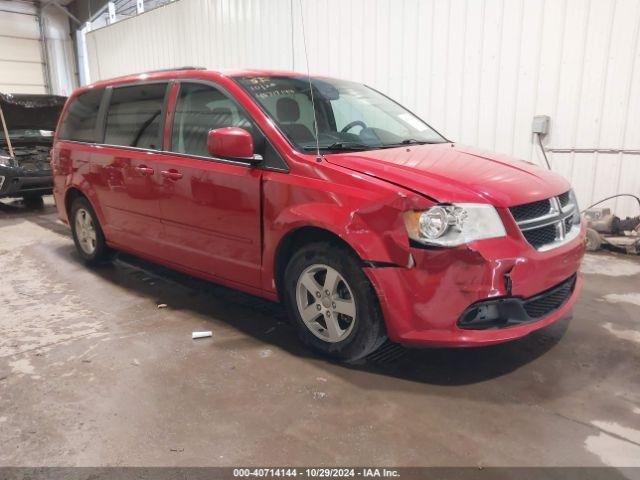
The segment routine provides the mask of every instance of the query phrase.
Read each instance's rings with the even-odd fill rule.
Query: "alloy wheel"
[[[324,341],[332,343],[340,342],[349,336],[355,324],[356,318],[356,303],[350,287],[342,275],[336,270],[328,265],[314,264],[305,269],[299,276],[296,287],[296,296],[297,308],[304,323],[314,335]]]
[[[97,238],[96,231],[91,214],[85,208],[80,208],[76,211],[75,218],[75,231],[80,247],[86,255],[91,255],[95,252],[97,244]]]

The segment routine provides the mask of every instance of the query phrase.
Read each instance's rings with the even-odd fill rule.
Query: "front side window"
[[[318,141],[322,150],[363,150],[390,147],[406,144],[441,143],[447,141],[419,118],[383,95],[368,87],[357,83],[339,80],[312,78],[313,97],[318,125]],[[270,76],[266,77],[239,77],[235,79],[261,106],[293,144],[304,150],[315,150],[315,129],[309,77],[292,77]]]
[[[162,115],[165,93],[167,89],[167,83],[157,83],[115,88],[112,94],[107,116],[105,138],[105,143],[109,145],[125,146],[158,150],[162,148]]]
[[[99,140],[96,137],[96,128],[99,111],[104,89],[94,89],[78,95],[72,102],[68,108],[61,126],[59,137],[64,140],[68,140],[88,142],[95,142]]]
[[[206,157],[210,157],[207,147],[207,138],[210,130],[227,127],[240,127],[250,132],[254,138],[254,145],[258,152],[262,140],[246,115],[235,102],[218,89],[210,85],[197,83],[183,83],[180,88],[174,113],[171,140],[171,150],[174,152]]]

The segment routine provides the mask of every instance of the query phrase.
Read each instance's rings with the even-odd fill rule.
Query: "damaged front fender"
[[[267,174],[263,180],[264,224],[263,285],[265,289],[274,290],[275,261],[280,247],[285,239],[301,228],[310,227],[326,230],[346,242],[367,265],[408,266],[411,260],[411,250],[402,214],[405,210],[429,208],[434,202],[407,192],[386,189],[381,193],[359,188],[353,185],[333,185],[330,192],[326,187],[326,182],[305,181],[303,185],[282,185],[283,176],[272,182]],[[289,176],[285,179],[296,181],[295,177]],[[292,197],[298,201],[292,202]]]

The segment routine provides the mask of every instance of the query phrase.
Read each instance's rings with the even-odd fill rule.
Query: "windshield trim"
[[[293,76],[294,75],[279,75],[241,75],[229,77],[248,97],[260,110],[295,152],[301,155],[316,156],[312,153],[305,151],[304,147],[293,142],[285,133],[280,126],[279,123],[255,97],[241,81],[243,79],[248,79],[257,77],[286,78],[296,79],[301,77],[306,78],[306,75]],[[419,116],[398,102],[381,92],[366,84],[346,80],[364,87],[377,93],[414,116],[421,121],[442,138],[443,141],[437,143],[453,143]],[[354,150],[330,150],[321,146],[320,151],[330,155],[345,153],[373,151],[392,148],[408,147],[422,145],[423,143],[417,144],[397,145],[390,145],[370,146],[370,148]],[[332,80],[328,77],[313,76],[309,78],[321,80],[326,79]]]

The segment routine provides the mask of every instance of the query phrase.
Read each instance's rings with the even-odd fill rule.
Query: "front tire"
[[[34,209],[37,208],[42,208],[44,204],[43,195],[39,194],[30,194],[28,195],[24,195],[22,198],[24,205],[28,208]]]
[[[317,352],[335,359],[345,361],[353,361],[363,358],[378,348],[386,339],[383,316],[373,287],[362,270],[359,259],[345,247],[331,242],[318,242],[304,247],[294,254],[286,268],[284,278],[284,300],[289,314],[303,343]]]
[[[96,215],[92,207],[86,198],[82,197],[78,197],[72,202],[70,221],[74,243],[79,254],[87,264],[93,265],[98,263],[107,259],[109,251],[103,233]]]

